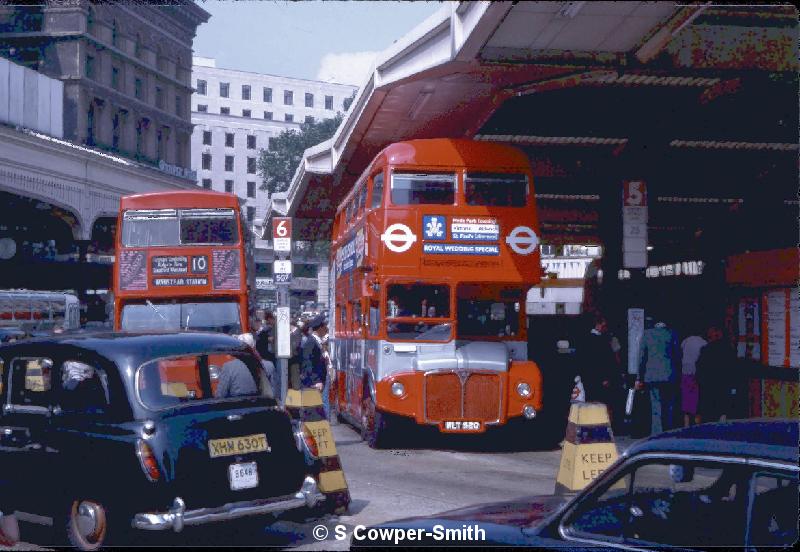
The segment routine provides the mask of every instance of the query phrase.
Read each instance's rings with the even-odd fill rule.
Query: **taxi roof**
[[[666,452],[696,453],[743,456],[798,464],[798,440],[800,421],[791,419],[759,418],[760,419],[737,420],[726,422],[702,424],[659,434],[633,444],[625,453],[629,455],[651,452],[661,453]]]

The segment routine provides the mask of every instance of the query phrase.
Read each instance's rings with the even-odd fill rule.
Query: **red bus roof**
[[[235,194],[204,190],[188,191],[159,192],[139,194],[122,197],[120,203],[120,210],[137,209],[182,208],[207,208],[222,207],[239,208],[239,199]]]
[[[441,138],[413,140],[391,144],[376,156],[376,160],[384,158],[386,163],[396,165],[410,164],[428,166],[466,166],[491,169],[502,167],[526,169],[530,168],[530,162],[527,156],[519,149],[508,145],[464,139]]]

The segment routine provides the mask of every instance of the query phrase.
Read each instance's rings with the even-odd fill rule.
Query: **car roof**
[[[111,359],[127,358],[132,363],[137,365],[150,359],[161,357],[202,352],[225,351],[246,351],[250,349],[237,338],[225,334],[201,332],[140,333],[106,332],[68,333],[51,335],[44,337],[25,340],[3,347],[7,349],[28,349],[39,346],[46,347],[65,345],[94,351]]]
[[[701,424],[659,434],[633,444],[625,453],[631,456],[647,452],[673,452],[714,454],[728,456],[732,455],[771,460],[789,462],[796,464],[798,460],[798,429],[800,422],[795,419],[761,418],[724,422]]]

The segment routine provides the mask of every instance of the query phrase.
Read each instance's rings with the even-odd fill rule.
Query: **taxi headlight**
[[[517,385],[516,390],[520,397],[526,398],[531,395],[531,388],[529,384],[524,382],[522,382]]]
[[[536,417],[537,413],[534,407],[530,405],[525,405],[523,408],[523,415],[524,415],[526,419],[532,419]]]
[[[391,391],[392,395],[399,398],[405,395],[405,389],[403,384],[399,382],[394,382],[391,386]]]

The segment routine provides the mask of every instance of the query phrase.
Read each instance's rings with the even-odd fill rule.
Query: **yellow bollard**
[[[317,441],[320,465],[320,471],[318,477],[318,484],[321,492],[326,495],[328,500],[333,506],[332,510],[337,513],[345,512],[350,502],[350,495],[336,448],[330,424],[326,418],[320,392],[315,389],[304,389],[300,390],[288,389],[286,398],[285,405],[293,419],[300,420],[303,424],[312,434]]]
[[[583,489],[619,458],[613,437],[606,405],[601,403],[572,403],[570,411],[566,435],[555,487],[556,494],[572,493]]]

